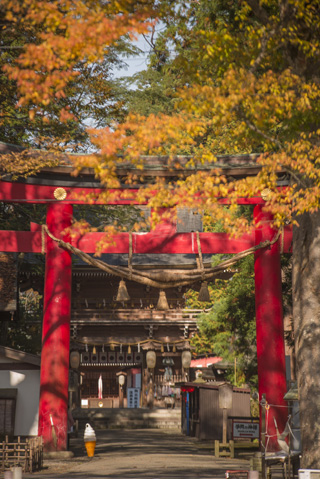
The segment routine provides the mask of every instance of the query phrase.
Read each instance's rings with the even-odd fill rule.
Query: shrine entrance
[[[77,295],[77,285],[72,289],[72,252],[62,247],[51,237],[57,238],[85,253],[93,254],[103,233],[87,233],[81,236],[71,237],[64,231],[72,224],[72,204],[99,203],[98,194],[103,191],[89,170],[76,178],[71,175],[72,169],[66,165],[56,168],[44,170],[37,175],[15,182],[4,178],[0,183],[0,202],[42,203],[47,205],[47,233],[41,225],[31,224],[30,231],[0,231],[1,252],[29,252],[45,254],[45,275],[40,397],[39,410],[39,433],[43,436],[46,450],[55,448],[52,439],[52,422],[57,426],[58,434],[57,450],[66,449],[70,340],[70,326],[73,340],[82,345],[78,358],[80,375],[78,381],[85,381],[80,400],[88,401],[88,408],[97,390],[99,381],[108,393],[110,401],[129,401],[121,393],[121,382],[129,381],[133,389],[141,382],[142,404],[151,400],[157,379],[157,371],[170,367],[172,375],[177,374],[184,378],[188,367],[187,363],[183,364],[183,353],[190,351],[189,340],[196,326],[196,315],[188,318],[182,306],[177,307],[177,299],[183,296],[183,287],[167,311],[161,311],[157,306],[147,309],[133,307],[121,312],[119,308],[113,311],[108,304],[75,319],[75,310],[71,308],[72,301]],[[270,227],[271,217],[263,212],[264,201],[262,197],[238,199],[239,204],[255,204],[254,216],[260,225],[253,233],[234,239],[223,233],[178,232],[177,225],[162,222],[155,231],[147,233],[119,233],[112,244],[102,250],[107,255],[132,255],[138,258],[144,255],[154,255],[165,260],[160,264],[168,264],[168,257],[195,259],[200,255],[205,255],[238,253],[266,241],[269,246],[256,250],[255,255],[255,283],[259,396],[265,395],[271,407],[268,415],[269,449],[277,450],[274,422],[275,418],[280,431],[284,429],[287,418],[286,406],[283,397],[287,390],[286,384],[282,306],[280,254],[290,251],[292,238],[291,229],[286,227],[276,242],[272,243],[276,232]],[[233,176],[239,174],[252,174],[252,168],[245,169],[249,159],[244,155],[238,158],[237,166],[230,169],[230,159],[223,157],[226,164]],[[138,186],[127,187],[126,199],[113,200],[112,204],[136,204],[134,196]],[[149,179],[158,174],[153,164],[142,173]],[[168,177],[176,175],[162,162],[158,169]],[[86,293],[82,294],[80,285],[79,299],[89,302]],[[171,357],[173,364],[164,364],[165,357]],[[116,375],[119,390],[116,396],[114,381]],[[112,354],[118,363],[116,367],[112,365]],[[119,332],[124,327],[127,333],[123,337]],[[90,200],[82,199],[84,195],[91,195]],[[107,364],[102,372],[100,364]],[[130,328],[134,328],[133,334],[129,334]]]

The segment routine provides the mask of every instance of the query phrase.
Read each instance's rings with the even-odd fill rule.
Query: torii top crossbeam
[[[117,199],[106,200],[101,198],[101,194],[104,190],[96,179],[92,170],[85,169],[76,177],[72,175],[74,168],[68,165],[62,165],[54,168],[45,168],[35,175],[16,181],[12,181],[10,176],[3,176],[0,182],[0,201],[13,203],[62,204],[84,204],[135,205],[140,204],[135,198],[139,185],[124,185],[122,190],[113,190],[116,194]],[[152,232],[133,234],[133,254],[197,254],[198,250],[195,238],[195,233],[176,233],[176,225],[167,223],[160,226]],[[231,239],[226,233],[200,233],[201,246],[203,254],[231,254],[240,252],[251,247],[255,244],[254,233]],[[0,240],[2,251],[9,252],[28,252],[39,253],[43,250],[41,228],[35,224],[31,224],[31,231],[26,232],[0,231]],[[247,155],[226,155],[219,157],[215,167],[221,168],[224,174],[233,177],[241,177],[256,174],[260,168],[256,163],[257,154]],[[150,178],[161,175],[171,179],[179,175],[187,175],[194,173],[195,169],[182,167],[188,161],[188,157],[178,157],[181,167],[177,170],[169,167],[165,157],[148,157],[146,169],[138,174]],[[80,237],[73,238],[71,242],[74,246],[87,253],[94,253],[96,249],[96,243],[102,239],[104,233],[88,233]],[[124,254],[128,252],[129,244],[129,238],[127,233],[120,233],[114,239],[114,245],[104,249],[102,253],[115,253]],[[290,252],[292,237],[290,227],[285,227],[281,238],[282,252]],[[262,205],[266,202],[260,197],[238,198],[239,205]],[[0,142],[0,154],[9,154],[16,151],[19,147],[4,144]],[[118,171],[119,175],[123,177],[129,173],[130,169],[128,165],[120,164]],[[228,205],[228,198],[220,198],[219,203]],[[211,169],[204,165],[200,168],[205,171]],[[125,199],[120,193],[125,190]]]

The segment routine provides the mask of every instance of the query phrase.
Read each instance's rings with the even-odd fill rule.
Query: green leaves
[[[245,382],[255,386],[257,382],[256,357],[255,310],[254,283],[253,256],[249,256],[237,263],[237,270],[229,281],[217,280],[211,291],[212,305],[211,311],[202,315],[199,322],[199,334],[195,336],[193,343],[198,353],[204,353],[208,354],[212,352],[233,364],[237,359],[238,377],[237,385]],[[234,380],[232,374],[229,379]]]

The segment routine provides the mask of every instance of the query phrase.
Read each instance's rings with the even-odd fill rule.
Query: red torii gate
[[[68,375],[69,365],[70,319],[71,299],[71,255],[46,236],[46,258],[40,389],[39,420],[39,434],[43,436],[46,450],[53,449],[51,425],[51,416],[57,429],[58,436],[57,450],[65,450],[67,441]],[[281,407],[270,407],[268,418],[269,450],[278,450],[275,434],[274,417],[281,432],[285,426],[287,418],[286,404],[283,399],[286,389],[284,338],[282,304],[280,253],[290,252],[292,237],[291,229],[286,227],[279,240],[269,248],[261,249],[255,253],[255,287],[259,397],[265,393],[269,404]],[[56,186],[0,181],[0,201],[14,203],[47,203],[47,226],[53,235],[70,243],[87,253],[94,253],[96,244],[104,233],[89,233],[77,238],[62,236],[63,229],[71,225],[73,204],[93,203],[82,198],[84,194],[98,195],[103,191],[98,188],[64,187],[65,199],[56,201]],[[240,238],[229,238],[225,233],[200,233],[201,250],[203,254],[237,253],[260,243],[274,238],[275,232],[270,226],[271,216],[263,212],[264,199],[260,198],[240,198],[238,204],[255,204],[254,215],[259,225],[251,235],[245,235]],[[177,233],[167,224],[164,228],[158,227],[153,233],[133,234],[133,254],[149,253],[198,254],[196,237],[195,233]],[[31,225],[31,231],[0,231],[0,250],[6,252],[44,252],[42,230],[38,225]],[[129,253],[129,236],[126,232],[115,236],[115,245],[105,248],[104,253]],[[111,204],[138,204],[133,198],[114,200]],[[93,204],[102,204],[100,200]],[[227,199],[220,202],[228,203]]]

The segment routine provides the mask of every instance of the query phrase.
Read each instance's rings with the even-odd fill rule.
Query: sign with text
[[[130,408],[139,408],[140,406],[140,388],[127,388],[127,407]]]
[[[245,438],[252,439],[259,439],[259,424],[258,422],[239,420],[233,420],[233,439]]]

